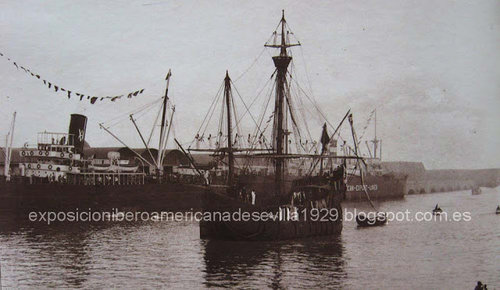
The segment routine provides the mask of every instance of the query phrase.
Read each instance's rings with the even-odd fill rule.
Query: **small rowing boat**
[[[376,212],[375,216],[369,216],[363,213],[358,214],[356,217],[356,221],[359,227],[366,227],[381,226],[386,224],[387,222],[387,218],[384,212]]]

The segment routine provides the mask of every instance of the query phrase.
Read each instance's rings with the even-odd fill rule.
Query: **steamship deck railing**
[[[67,179],[68,179],[67,183],[78,185],[85,185],[89,186],[100,185],[106,186],[113,185],[140,185],[145,184],[145,173],[101,173],[89,172],[91,173],[68,174]]]
[[[64,145],[73,146],[74,144],[74,134],[65,133],[51,132],[39,132],[37,135],[37,143],[39,144],[52,145]]]

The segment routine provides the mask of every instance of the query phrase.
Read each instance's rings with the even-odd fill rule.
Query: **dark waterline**
[[[471,221],[425,222],[392,222],[383,227],[358,229],[354,221],[345,221],[342,236],[278,242],[225,242],[200,240],[197,222],[150,222],[79,224],[63,223],[46,226],[38,224],[20,224],[5,216],[0,222],[0,254],[2,286],[30,288],[48,287],[117,288],[185,287],[189,288],[222,287],[279,288],[412,288],[472,289],[478,279],[488,284],[490,289],[500,286],[500,236],[499,215],[495,215],[495,208],[500,202],[500,189],[484,189],[483,194],[472,196],[469,191],[409,196],[404,200],[384,202],[379,205],[383,211],[430,211],[437,202],[445,212],[471,212]],[[345,203],[346,210],[368,210],[367,205]]]

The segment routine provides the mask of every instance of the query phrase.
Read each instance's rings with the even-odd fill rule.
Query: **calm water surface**
[[[420,222],[411,221],[393,222],[383,227],[358,229],[354,221],[345,221],[342,236],[282,242],[224,242],[204,241],[199,239],[198,224],[194,222],[147,222],[127,223],[59,224],[48,226],[30,224],[20,225],[5,217],[0,222],[0,243],[1,285],[6,288],[14,287],[31,288],[48,287],[115,288],[150,288],[154,287],[189,288],[223,287],[262,288],[343,288],[353,289],[410,288],[473,289],[477,279],[487,283],[490,289],[500,288],[500,216],[493,213],[500,202],[500,189],[484,189],[481,195],[472,196],[470,191],[409,196],[404,200],[379,203],[383,211],[430,211],[437,202],[449,214],[455,211],[471,213],[472,221]],[[366,205],[356,203],[357,210],[368,209]],[[355,204],[345,204],[346,209],[352,211]]]

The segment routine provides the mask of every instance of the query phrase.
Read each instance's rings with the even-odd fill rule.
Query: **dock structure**
[[[406,194],[415,194],[469,190],[478,186],[483,187],[496,187],[500,185],[500,168],[488,169],[435,169],[427,170],[422,162],[404,162],[398,161],[396,162],[382,162],[382,166],[385,172],[407,175]]]

